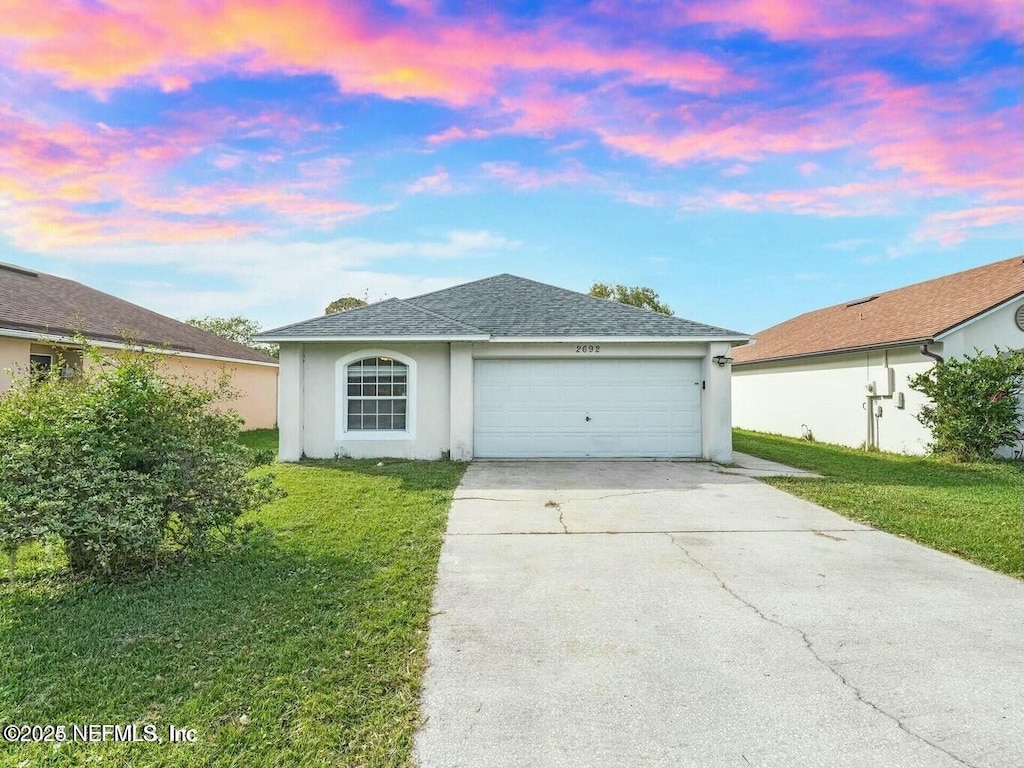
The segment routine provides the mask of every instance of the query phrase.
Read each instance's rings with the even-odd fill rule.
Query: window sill
[[[388,431],[358,430],[347,431],[338,436],[338,441],[361,440],[387,441],[400,440],[413,440],[414,436],[411,432],[394,430]]]

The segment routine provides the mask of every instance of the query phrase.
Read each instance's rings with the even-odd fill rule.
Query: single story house
[[[748,340],[748,335],[585,295],[507,273],[408,299],[394,299],[264,332],[257,340],[280,344],[280,459],[337,457],[476,458],[590,457],[686,457],[728,462],[731,458],[730,350]]]
[[[926,398],[908,387],[908,378],[931,368],[938,360],[972,354],[974,350],[1017,349],[1024,347],[1024,263],[1017,257],[806,313],[756,334],[754,343],[736,350],[732,381],[735,424],[740,427],[792,436],[812,436],[816,440],[856,447],[876,447],[885,451],[924,454],[932,435],[916,418]]]
[[[163,354],[165,372],[198,380],[217,377],[226,370],[239,397],[223,405],[240,413],[247,428],[274,427],[277,416],[277,360],[260,352],[67,279],[0,262],[0,394],[11,386],[12,377],[32,369],[48,369],[59,362],[69,371],[90,364],[75,347],[74,337],[81,335],[102,350],[124,349],[128,339],[132,346]]]

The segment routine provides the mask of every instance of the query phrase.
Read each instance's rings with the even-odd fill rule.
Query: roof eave
[[[1024,295],[1024,291],[1022,291],[972,316],[962,320],[953,325],[934,334],[934,341],[940,342],[951,334],[966,326],[1003,309],[1010,304],[1018,300]]]
[[[269,356],[259,359],[210,354],[157,342],[139,341],[126,342],[123,338],[116,342],[109,338],[86,334],[81,335],[53,333],[37,333],[15,328],[0,327],[0,337],[19,338],[34,341],[73,346],[78,345],[83,337],[88,342],[102,348],[139,351],[144,350],[151,353],[233,363],[278,367],[279,362]]]
[[[762,358],[746,361],[736,360],[732,367],[737,368],[760,364],[801,360],[819,357],[827,357],[848,354],[914,346],[924,344],[935,343],[939,339],[932,337],[921,337],[921,338],[902,340],[875,344],[829,350],[823,350],[797,354]]]
[[[529,336],[493,336],[489,340],[496,343],[570,343],[586,341],[588,343],[672,343],[683,342],[694,343],[725,342],[737,344],[748,342],[752,337],[743,335],[727,336],[701,335],[652,335],[612,336],[590,335],[583,332],[563,335]]]
[[[395,335],[391,336],[371,335],[292,336],[266,335],[254,336],[254,341],[265,343],[289,343],[348,342],[358,343],[373,342],[427,342],[431,341],[444,342],[458,341],[504,343],[573,343],[585,338],[587,343],[700,343],[721,342],[740,344],[750,341],[750,336],[593,336],[585,334],[576,334],[560,336],[514,336],[462,335]]]

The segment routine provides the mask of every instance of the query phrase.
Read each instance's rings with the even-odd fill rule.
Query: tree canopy
[[[617,301],[624,304],[647,309],[666,315],[673,315],[672,311],[668,305],[661,302],[658,293],[646,286],[628,286],[621,284],[612,285],[596,281],[589,290],[589,295],[599,298]]]
[[[277,345],[257,343],[252,338],[261,331],[260,325],[255,321],[242,316],[220,317],[205,316],[205,317],[191,317],[185,320],[186,323],[226,339],[254,349],[274,357],[278,357],[278,349]]]
[[[325,314],[333,314],[346,311],[368,305],[365,300],[351,296],[346,296],[331,302],[325,309]]]

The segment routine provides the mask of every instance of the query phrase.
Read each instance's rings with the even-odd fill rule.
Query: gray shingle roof
[[[403,300],[392,299],[355,310],[325,316],[266,332],[261,338],[268,340],[343,337],[405,336],[450,338],[472,336],[515,338],[574,337],[652,337],[665,338],[696,337],[747,338],[745,334],[590,296],[508,274],[503,274]]]
[[[274,359],[260,352],[70,280],[9,265],[0,264],[0,327],[18,331],[59,336],[73,336],[80,333],[95,341],[123,342],[126,337],[139,344],[152,347],[164,347],[177,351],[246,361],[276,363]]]
[[[262,336],[277,338],[298,337],[356,337],[431,336],[446,337],[485,336],[485,332],[397,298],[390,298],[381,302],[333,314],[326,315],[266,332]]]

